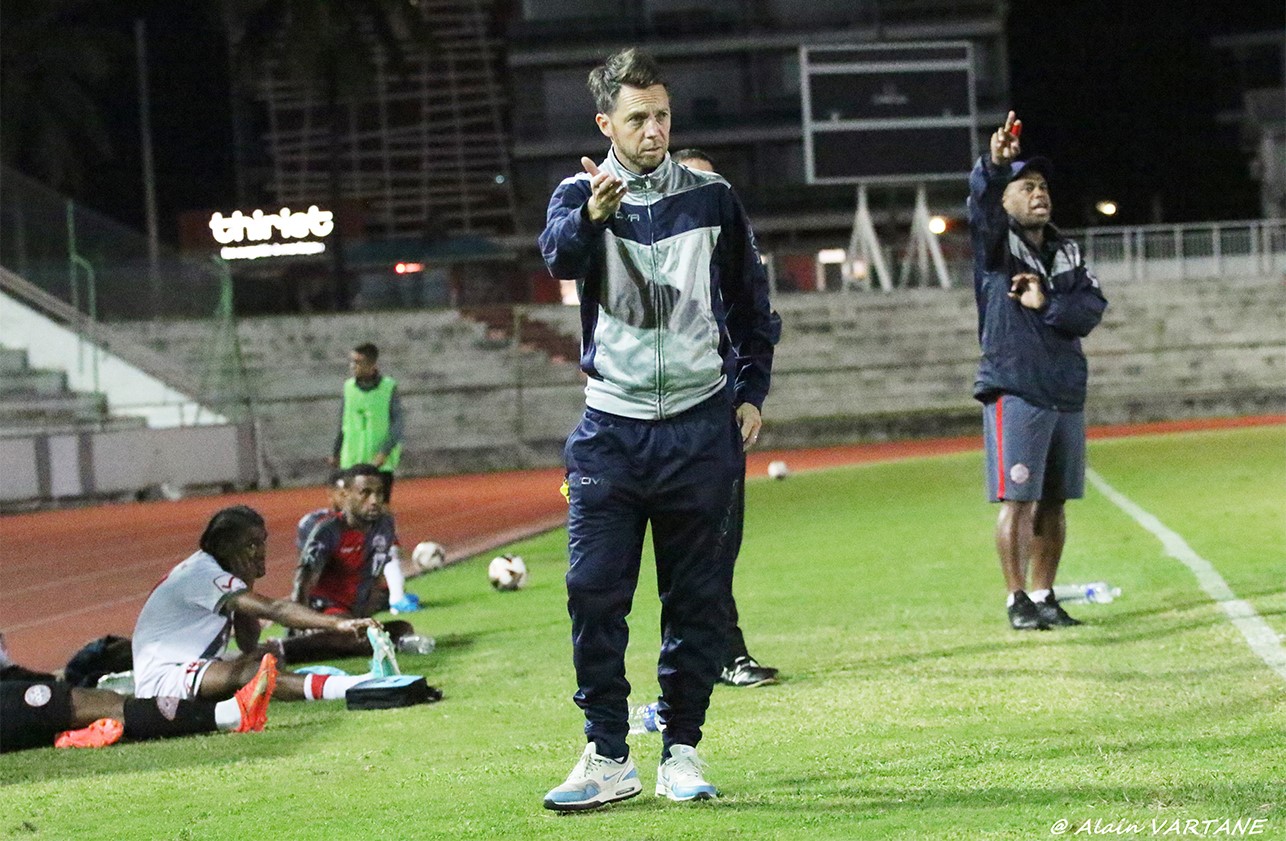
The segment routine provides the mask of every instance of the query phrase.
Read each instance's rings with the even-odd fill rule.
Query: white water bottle
[[[1055,598],[1060,602],[1071,603],[1087,603],[1104,604],[1109,603],[1121,595],[1120,587],[1113,587],[1103,580],[1085,584],[1056,585],[1053,589]]]
[[[649,704],[631,707],[629,711],[629,734],[638,734],[664,731],[666,725],[658,716],[658,702],[653,702]]]

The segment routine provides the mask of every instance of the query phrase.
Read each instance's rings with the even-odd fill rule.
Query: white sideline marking
[[[1087,477],[1094,486],[1140,525],[1159,539],[1168,555],[1183,562],[1197,579],[1201,587],[1221,608],[1245,638],[1253,652],[1281,677],[1286,680],[1286,652],[1277,633],[1262,619],[1248,602],[1238,599],[1226,582],[1210,563],[1195,552],[1180,535],[1168,528],[1157,518],[1114,489],[1095,470],[1087,469]]]

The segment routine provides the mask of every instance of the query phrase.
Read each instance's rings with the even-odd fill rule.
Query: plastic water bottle
[[[408,634],[400,637],[396,644],[396,650],[400,653],[405,653],[421,655],[427,655],[435,649],[435,640],[432,636],[418,634]]]
[[[1103,581],[1082,584],[1057,585],[1053,588],[1055,597],[1059,602],[1074,603],[1087,603],[1104,604],[1109,603],[1121,595],[1121,588],[1112,586]]]
[[[653,702],[645,705],[630,707],[629,715],[630,734],[638,734],[664,731],[666,725],[658,716],[658,702]]]

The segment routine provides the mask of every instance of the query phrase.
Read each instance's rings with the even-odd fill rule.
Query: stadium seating
[[[558,464],[563,440],[583,409],[583,379],[573,359],[580,318],[575,307],[527,306],[519,342],[512,341],[512,312],[410,311],[241,319],[236,327],[242,371],[232,380],[244,384],[270,472],[285,484],[320,481],[337,426],[339,385],[347,375],[347,350],[366,340],[380,345],[382,369],[399,380],[407,418],[403,473],[425,474]],[[978,357],[973,290],[900,289],[891,293],[782,294],[774,302],[784,321],[764,439],[765,446],[801,446],[850,440],[976,433],[978,409],[970,394]],[[1279,275],[1253,278],[1120,282],[1106,289],[1111,303],[1103,323],[1085,344],[1091,367],[1090,422],[1095,424],[1286,411],[1286,289]],[[80,422],[106,423],[101,397],[65,394],[58,374],[28,371],[23,355],[0,351],[0,429],[34,418],[37,409],[51,411],[35,422],[54,428]],[[133,343],[148,352],[137,364],[149,370],[164,359],[162,378],[175,383],[209,377],[211,324],[207,321],[158,321],[130,325]]]

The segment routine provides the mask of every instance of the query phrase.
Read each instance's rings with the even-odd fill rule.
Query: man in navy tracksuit
[[[973,395],[984,404],[987,485],[990,499],[1002,504],[996,528],[996,544],[1008,591],[1007,613],[1013,629],[1032,630],[1080,624],[1059,605],[1052,592],[1066,534],[1064,501],[1083,497],[1085,466],[1084,408],[1088,367],[1079,342],[1099,323],[1107,304],[1076,243],[1063,237],[1050,222],[1052,206],[1047,183],[1053,167],[1045,157],[1016,162],[1022,125],[1010,111],[1005,124],[990,137],[990,152],[978,161],[970,176],[969,214],[974,253],[974,274],[982,356]]]
[[[574,698],[585,714],[588,745],[566,782],[548,792],[543,805],[559,811],[593,808],[639,794],[641,785],[627,746],[629,684],[625,677],[626,619],[636,587],[645,530],[651,523],[662,612],[659,716],[666,723],[656,793],[680,801],[715,797],[695,750],[726,644],[733,555],[731,543],[746,448],[757,439],[780,324],[769,304],[767,282],[746,216],[727,182],[719,175],[695,172],[673,162],[668,154],[670,111],[668,90],[653,59],[635,50],[625,50],[591,72],[589,84],[598,108],[596,123],[613,145],[602,163],[582,158],[584,172],[564,180],[554,192],[539,245],[554,277],[578,280],[583,334],[581,365],[587,376],[585,415],[567,443],[570,566],[566,579],[578,689]]]

